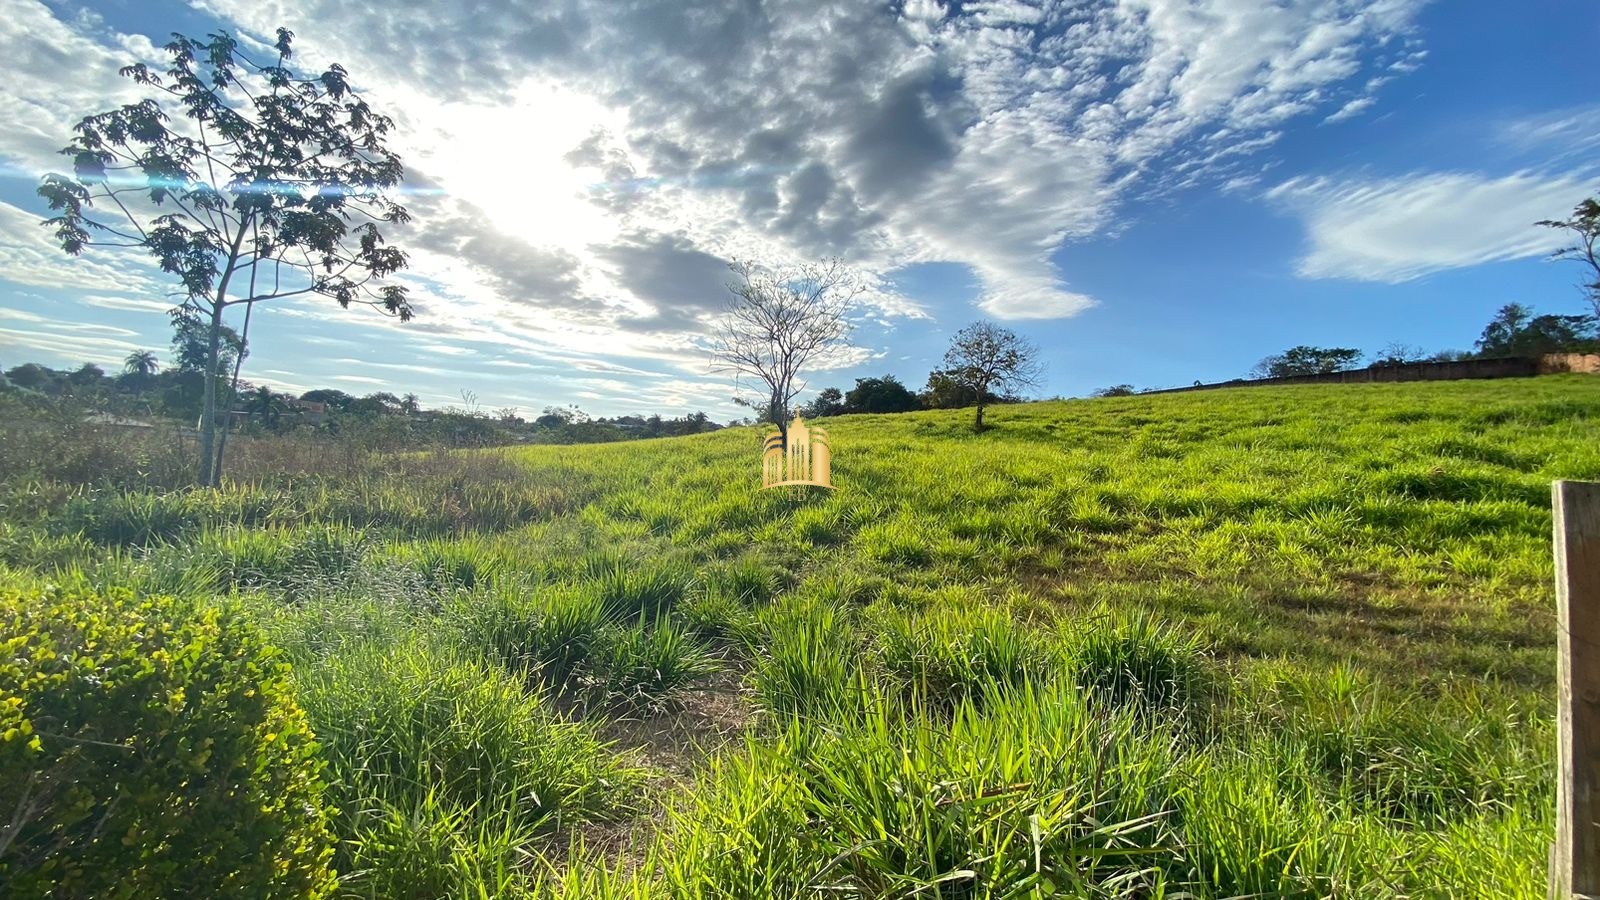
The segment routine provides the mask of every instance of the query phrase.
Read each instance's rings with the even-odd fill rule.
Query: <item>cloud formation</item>
[[[1063,244],[1115,231],[1126,202],[1200,183],[1245,185],[1257,176],[1246,160],[1277,140],[1287,121],[1348,118],[1368,106],[1380,85],[1421,58],[1411,23],[1423,0],[1156,0],[901,2],[558,0],[443,4],[426,0],[195,0],[201,9],[259,41],[281,24],[296,31],[302,68],[342,62],[376,108],[396,116],[395,142],[407,161],[415,225],[393,237],[413,255],[409,282],[423,314],[408,328],[430,347],[483,350],[540,360],[592,358],[636,372],[624,393],[636,397],[641,378],[655,378],[657,398],[727,393],[703,384],[705,321],[727,302],[723,266],[734,257],[781,264],[838,254],[864,272],[876,319],[926,315],[920,304],[893,291],[891,273],[912,263],[955,262],[972,270],[982,312],[1013,321],[1071,316],[1096,303],[1051,261]],[[0,86],[0,116],[29,126],[0,134],[0,158],[27,171],[61,165],[52,155],[78,116],[128,94],[116,67],[160,56],[146,37],[119,35],[94,18],[62,19],[40,0],[19,0],[0,26],[0,48],[25,80]],[[69,265],[32,238],[4,260],[54,279]],[[69,266],[85,289],[154,300],[159,289],[131,291],[80,259]],[[17,208],[0,206],[0,233],[7,241],[31,227]],[[1276,194],[1291,205],[1334,188],[1304,182]],[[285,315],[308,314],[315,299],[286,304]]]
[[[1538,220],[1562,218],[1590,185],[1580,178],[1524,172],[1498,177],[1464,173],[1431,173],[1389,178],[1294,178],[1273,188],[1265,194],[1304,220],[1309,247],[1297,264],[1297,273],[1310,278],[1338,278],[1397,283],[1442,270],[1481,263],[1537,256],[1553,251],[1561,242],[1560,234],[1533,224]]]
[[[1060,243],[1104,230],[1129,191],[1156,189],[1195,171],[1226,168],[1226,148],[1262,137],[1287,119],[1320,107],[1325,115],[1359,99],[1362,72],[1399,63],[1415,52],[1406,37],[1416,3],[1397,0],[1263,4],[1213,0],[1139,0],[1078,4],[1002,0],[951,5],[922,0],[890,5],[782,0],[772,3],[488,2],[456,14],[417,0],[386,3],[380,16],[364,5],[320,0],[204,0],[211,11],[261,34],[282,23],[316,22],[301,35],[320,57],[343,59],[364,83],[411,114],[413,126],[483,105],[503,112],[482,122],[465,113],[444,128],[453,143],[495,148],[507,179],[542,177],[541,160],[516,160],[531,134],[569,133],[568,145],[549,147],[551,156],[590,179],[583,202],[604,212],[591,221],[564,197],[542,209],[530,203],[495,222],[512,237],[528,220],[568,212],[588,243],[545,263],[551,274],[576,277],[578,289],[528,276],[529,257],[504,259],[512,276],[537,285],[553,305],[593,314],[592,293],[633,295],[639,304],[608,304],[619,324],[691,326],[715,296],[683,302],[706,281],[702,265],[673,266],[663,247],[718,260],[737,255],[786,260],[837,253],[879,274],[916,261],[949,261],[971,266],[981,284],[983,310],[1006,319],[1068,316],[1093,303],[1048,261]],[[449,190],[464,179],[422,133],[415,157]]]

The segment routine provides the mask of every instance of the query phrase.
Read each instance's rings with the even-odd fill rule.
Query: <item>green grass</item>
[[[830,419],[835,490],[798,497],[758,489],[760,432],[742,428],[682,439],[393,458],[195,493],[0,479],[0,581],[109,581],[244,605],[286,652],[331,769],[346,882],[351,896],[773,897],[1541,896],[1552,809],[1553,617],[1549,544],[1549,481],[1600,477],[1600,388],[1588,375],[1496,381],[1261,388],[995,407],[981,436],[961,411]]]

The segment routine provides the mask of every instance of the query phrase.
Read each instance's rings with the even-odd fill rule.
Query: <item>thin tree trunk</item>
[[[245,225],[241,221],[234,238],[212,301],[212,320],[205,379],[201,429],[201,461],[200,482],[202,486],[215,487],[216,389],[217,367],[227,292],[245,236]]]
[[[218,302],[213,304],[206,368],[204,373],[203,400],[200,428],[200,463],[199,482],[202,487],[215,486],[213,478],[215,457],[217,382],[216,372],[219,355],[224,307]]]
[[[788,423],[786,412],[778,401],[774,399],[769,406],[769,413],[780,433],[782,440],[782,446],[787,452],[788,444]]]
[[[984,406],[980,393],[980,398],[976,408],[975,427],[975,431],[981,431],[984,427],[983,422]]]
[[[237,395],[237,388],[242,362],[247,352],[248,344],[248,334],[254,302],[247,302],[245,317],[240,335],[240,346],[236,356],[229,388],[229,410],[227,419],[224,421],[219,438],[214,466],[213,476],[216,483],[220,484],[224,468],[225,450],[231,428],[232,416],[232,401]]]

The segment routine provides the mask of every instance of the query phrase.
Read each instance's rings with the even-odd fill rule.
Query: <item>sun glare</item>
[[[480,208],[498,228],[535,246],[576,250],[614,237],[619,229],[615,220],[587,198],[589,186],[601,178],[593,168],[577,166],[566,157],[597,130],[620,135],[626,125],[626,114],[606,107],[593,98],[552,82],[529,80],[519,88],[510,102],[499,106],[440,103],[422,120],[437,123],[419,153],[419,168],[440,181],[450,195]]]

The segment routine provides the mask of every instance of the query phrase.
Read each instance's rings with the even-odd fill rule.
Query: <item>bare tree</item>
[[[1042,375],[1042,365],[1038,359],[1038,349],[1030,342],[1010,330],[989,322],[977,322],[962,329],[955,334],[943,360],[943,374],[976,395],[975,430],[982,431],[985,405],[997,396],[1013,394],[1023,388],[1037,386]]]
[[[844,344],[851,327],[844,315],[863,288],[851,271],[837,258],[775,271],[759,269],[746,262],[736,261],[729,266],[737,277],[728,286],[735,299],[733,306],[720,325],[712,344],[713,372],[733,374],[737,391],[741,379],[748,378],[763,385],[762,395],[734,397],[736,402],[765,414],[776,424],[787,447],[788,419],[793,399],[807,387],[800,374],[821,356]]]
[[[1570,218],[1563,220],[1544,220],[1535,224],[1571,232],[1575,240],[1574,244],[1561,248],[1552,254],[1553,259],[1576,261],[1588,267],[1594,280],[1582,282],[1581,287],[1586,297],[1594,307],[1594,315],[1600,318],[1600,200],[1589,198],[1579,203],[1575,208]]]

